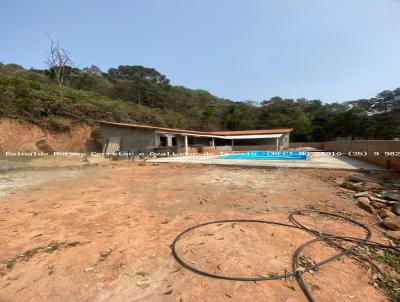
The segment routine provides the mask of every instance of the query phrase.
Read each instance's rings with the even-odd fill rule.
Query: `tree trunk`
[[[62,87],[62,83],[59,83],[59,92],[60,100],[63,101],[63,94]]]

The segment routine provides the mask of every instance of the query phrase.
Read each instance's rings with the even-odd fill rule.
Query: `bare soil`
[[[67,122],[72,125],[70,131],[62,133],[46,130],[38,126],[31,123],[15,119],[11,119],[6,117],[0,117],[0,151],[4,152],[11,151],[15,152],[19,151],[21,152],[44,151],[39,149],[36,142],[44,141],[55,150],[62,151],[74,151],[78,152],[85,149],[85,143],[89,138],[93,127],[84,124],[72,123],[72,121]]]
[[[171,254],[170,246],[176,236],[187,228],[207,221],[230,219],[258,219],[288,223],[288,214],[295,209],[314,208],[351,217],[369,225],[374,233],[374,240],[385,242],[378,229],[374,225],[376,218],[356,207],[350,192],[338,186],[335,180],[349,176],[350,172],[284,169],[270,170],[175,164],[139,165],[124,161],[105,163],[75,171],[66,169],[46,171],[47,180],[22,189],[11,173],[9,188],[15,194],[5,194],[0,199],[0,240],[3,244],[0,250],[0,301],[251,301],[307,301],[295,280],[247,282],[217,280],[198,275],[179,266]],[[224,223],[204,226],[185,235],[176,247],[181,256],[194,267],[218,274],[243,277],[280,274],[291,270],[291,256],[295,249],[313,237],[300,230],[271,225],[246,223]],[[343,257],[338,261],[329,263],[313,274],[307,273],[305,278],[312,288],[317,301],[388,301],[387,295],[371,284],[371,279],[364,266],[349,257]],[[363,231],[349,223],[316,217],[301,217],[302,221],[312,227],[340,235],[363,236]],[[317,242],[304,252],[317,262],[337,252],[331,248]],[[18,171],[27,177],[28,172]]]

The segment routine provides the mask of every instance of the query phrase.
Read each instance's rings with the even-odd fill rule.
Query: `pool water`
[[[309,153],[302,151],[252,151],[250,152],[240,153],[225,155],[220,156],[220,158],[225,159],[252,159],[275,160],[309,160]]]

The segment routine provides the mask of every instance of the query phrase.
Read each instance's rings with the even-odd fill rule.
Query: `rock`
[[[383,188],[383,186],[377,183],[371,182],[365,182],[362,184],[362,188],[365,190],[382,190]]]
[[[136,286],[137,286],[142,289],[144,289],[148,287],[149,287],[150,284],[146,282],[144,282],[140,280],[136,281]]]
[[[396,202],[383,199],[375,197],[371,195],[369,195],[369,199],[373,201],[375,201],[387,204],[392,204],[396,203]]]
[[[353,175],[348,178],[348,182],[356,183],[357,184],[362,183],[361,187],[362,187],[367,190],[380,190],[383,188],[381,184],[374,180],[364,176]]]
[[[396,215],[390,211],[386,209],[382,209],[378,211],[379,218],[380,216],[383,220],[384,219],[388,217],[396,217]]]
[[[89,268],[85,268],[84,271],[85,272],[89,272],[94,270],[94,268],[92,267],[87,267]]]
[[[55,149],[50,145],[49,145],[45,139],[44,139],[37,141],[35,144],[37,148],[41,151],[51,153],[55,151]]]
[[[375,210],[370,204],[368,199],[364,197],[361,197],[357,198],[357,203],[359,207],[372,214],[375,214]]]
[[[383,233],[389,238],[395,240],[400,241],[400,231],[388,231]]]
[[[400,203],[397,203],[393,204],[391,209],[393,213],[397,215],[398,216],[400,216]]]
[[[369,195],[369,192],[367,191],[363,191],[365,192],[359,192],[354,194],[355,199],[356,198],[361,197],[367,197],[368,199]]]
[[[381,209],[386,208],[386,205],[376,201],[371,201],[370,204],[373,208],[377,209]]]
[[[357,200],[358,201],[362,202],[367,203],[369,204],[370,202],[368,198],[364,197],[358,197]]]
[[[388,237],[392,239],[399,240],[400,240],[400,231],[387,231],[383,233]]]
[[[392,191],[382,191],[381,194],[384,198],[391,200],[400,202],[400,194],[394,191],[390,192]]]
[[[400,219],[399,219],[396,217],[387,217],[383,220],[382,224],[389,229],[395,231],[399,231],[400,229]]]
[[[348,179],[349,181],[354,182],[365,182],[370,180],[366,178],[361,176],[355,175],[351,175]]]
[[[354,183],[347,181],[344,182],[340,185],[344,188],[356,191],[364,191],[364,189],[362,187],[362,183]]]

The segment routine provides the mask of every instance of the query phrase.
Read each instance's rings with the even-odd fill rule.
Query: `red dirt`
[[[139,166],[124,162],[115,162],[80,170],[81,174],[73,179],[54,181],[0,199],[0,241],[4,243],[0,253],[0,301],[247,301],[307,301],[295,281],[236,282],[212,279],[198,275],[178,266],[171,254],[170,246],[174,238],[188,227],[213,220],[232,219],[261,219],[288,223],[287,214],[295,209],[310,207],[341,214],[348,214],[366,224],[374,223],[374,217],[357,208],[346,190],[340,189],[334,179],[348,176],[350,172],[303,170],[266,170],[172,164]],[[183,258],[196,267],[220,274],[245,276],[280,273],[291,270],[291,256],[296,247],[309,240],[311,236],[299,230],[275,226],[239,223],[204,226],[183,237],[177,246]],[[312,286],[317,301],[386,301],[387,297],[378,289],[369,284],[370,279],[365,269],[351,258],[344,257],[321,268],[314,274],[307,273],[305,278]],[[328,219],[301,217],[309,225],[343,235],[361,236],[362,232],[356,227],[343,222],[334,222]],[[305,251],[317,261],[335,253],[330,247],[317,243]],[[375,240],[382,240],[376,228],[372,227]]]
[[[0,152],[5,152],[9,151],[14,152],[27,152],[40,151],[36,144],[39,141],[44,141],[55,150],[60,151],[73,151],[78,152],[85,149],[85,143],[90,136],[93,127],[85,125],[72,125],[70,131],[63,133],[57,133],[49,131],[27,122],[6,118],[0,118]]]

